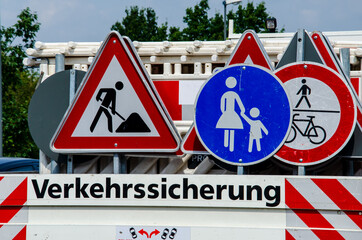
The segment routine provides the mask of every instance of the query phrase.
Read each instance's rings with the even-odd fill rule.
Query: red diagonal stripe
[[[288,240],[296,240],[289,232],[288,230],[285,230],[285,239]]]
[[[289,208],[294,209],[313,209],[314,211],[314,207],[297,191],[291,184],[287,179],[285,182],[285,201]]]
[[[358,107],[357,116],[357,121],[360,125],[361,127],[362,125],[362,114],[359,108]]]
[[[330,199],[342,210],[347,210],[362,211],[362,205],[344,186],[336,179],[312,179],[312,180]]]
[[[362,205],[343,185],[336,179],[312,179],[315,184],[338,206],[341,210],[345,210],[346,215],[357,225],[362,229],[362,215],[359,215],[358,211],[362,211]]]
[[[24,228],[11,240],[26,240],[26,226],[22,227]]]
[[[1,206],[22,206],[27,200],[27,178],[25,178],[22,183],[20,183],[18,187],[1,203]]]
[[[5,177],[1,176],[0,176],[0,181]]]
[[[336,65],[331,56],[329,51],[323,41],[323,36],[316,33],[312,35],[312,38],[320,53],[327,66],[338,72],[339,72]],[[314,37],[317,36],[317,38]]]
[[[359,211],[344,211],[344,213],[358,226],[361,230],[362,228],[362,216]]]
[[[285,201],[288,207],[293,210],[294,213],[310,228],[317,228],[334,229],[334,227],[316,210],[313,207],[290,183],[287,179],[285,182]],[[320,239],[324,239],[328,240],[333,239],[344,239],[338,232],[334,230],[328,231],[323,231],[312,229],[310,230]],[[325,236],[328,235],[328,237]]]
[[[0,206],[0,223],[8,223],[20,210],[23,206]]]

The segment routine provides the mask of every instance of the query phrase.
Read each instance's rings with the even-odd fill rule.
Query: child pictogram
[[[108,131],[113,134],[113,116],[117,116],[123,120],[120,126],[116,129],[115,133],[126,132],[149,132],[151,131],[139,114],[135,112],[130,114],[128,118],[126,119],[120,114],[116,111],[116,103],[117,91],[121,91],[124,85],[121,81],[115,82],[115,88],[101,88],[98,92],[96,98],[97,102],[101,101],[101,104],[94,118],[90,127],[90,131],[93,132],[99,121],[102,115],[106,115]],[[103,94],[104,96],[102,100]]]
[[[261,151],[261,147],[260,140],[263,136],[262,132],[264,132],[266,136],[267,134],[268,136],[268,131],[264,125],[260,120],[253,120],[259,117],[260,113],[259,109],[255,107],[250,110],[250,116],[254,119],[251,119],[244,115],[243,118],[248,122],[250,126],[249,141],[248,152],[252,152],[253,148],[253,142],[255,141],[257,149],[257,151]]]

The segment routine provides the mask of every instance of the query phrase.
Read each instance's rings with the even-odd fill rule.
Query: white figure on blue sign
[[[282,82],[270,71],[261,67],[250,65],[240,65],[236,64],[224,68],[212,76],[204,85],[198,94],[195,104],[195,124],[196,132],[201,142],[204,146],[215,158],[228,163],[236,165],[251,165],[262,161],[273,155],[284,143],[291,126],[292,118],[292,108]]]
[[[252,120],[242,113],[241,112],[241,116],[248,122],[250,126],[249,141],[248,152],[252,152],[253,146],[253,142],[255,141],[256,143],[257,151],[261,151],[261,147],[260,140],[263,136],[262,132],[263,132],[267,135],[268,135],[268,131],[264,125],[260,120]],[[255,119],[260,115],[260,112],[258,108],[255,107],[250,110],[250,116]]]
[[[229,147],[229,151],[232,152],[234,151],[234,137],[235,129],[244,129],[242,121],[240,117],[235,110],[235,101],[240,109],[242,115],[244,114],[245,110],[244,106],[239,96],[236,92],[232,91],[226,91],[222,96],[220,102],[220,107],[222,114],[217,123],[215,128],[224,129],[224,147]],[[225,82],[225,85],[230,89],[234,88],[237,84],[237,80],[233,77],[228,77]]]

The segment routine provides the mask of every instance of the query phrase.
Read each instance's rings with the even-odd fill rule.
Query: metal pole
[[[298,175],[303,176],[305,175],[305,167],[303,166],[298,166]]]
[[[115,153],[113,156],[113,173],[115,174],[119,174],[121,169],[121,164],[120,157],[118,153]]]
[[[298,29],[297,36],[297,49],[296,60],[297,62],[304,61],[304,41],[305,43],[304,36],[304,29]]]
[[[305,47],[304,41],[305,43],[304,34],[305,30],[303,29],[298,29],[297,36],[297,46],[296,61],[299,62],[304,61],[304,52],[305,50],[304,45]],[[297,171],[298,175],[305,175],[305,167],[303,166],[298,166],[298,170]],[[302,160],[304,159],[300,159],[300,162],[304,161]]]
[[[226,40],[226,1],[223,1],[224,9],[224,40]]]
[[[55,57],[55,71],[57,72],[64,71],[65,67],[65,58],[63,54],[56,54]],[[58,161],[54,159],[51,159],[51,172],[52,174],[59,173],[60,171],[60,167]]]
[[[76,76],[76,72],[73,68],[71,71],[70,69],[70,79],[69,96],[69,106],[72,102],[75,94]],[[67,172],[68,174],[72,174],[73,172],[73,164],[74,166],[73,160],[73,156],[71,155],[69,155],[67,161]]]
[[[65,69],[65,56],[62,54],[56,54],[55,57],[55,70],[56,74],[57,72],[64,71]]]
[[[68,155],[67,162],[67,174],[72,174],[73,172],[73,157],[72,155]]]
[[[348,48],[341,48],[340,51],[340,58],[343,70],[346,75],[347,78],[350,79],[350,49]],[[351,160],[348,160],[348,175],[350,176],[354,176],[354,163],[353,159],[349,159]]]
[[[113,156],[113,160],[114,174],[127,174],[127,159],[123,154],[115,153]]]
[[[238,166],[237,169],[237,175],[243,175],[244,173],[244,167],[242,166]]]
[[[348,48],[341,48],[340,51],[340,57],[342,65],[342,67],[348,78],[350,78],[350,49]]]

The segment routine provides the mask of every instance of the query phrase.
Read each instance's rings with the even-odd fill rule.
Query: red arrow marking
[[[150,239],[154,233],[155,237],[156,236],[160,233],[156,228],[154,231],[150,233]]]
[[[138,232],[142,235],[144,235],[144,234],[148,237],[146,238],[150,238],[148,233],[142,229]]]

